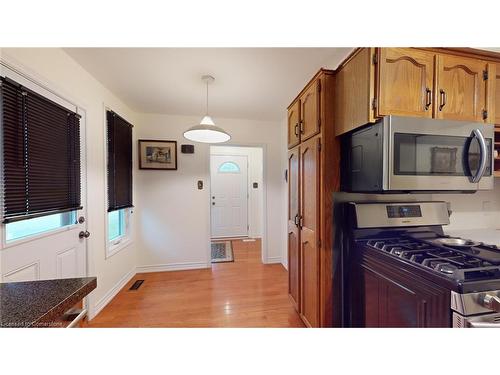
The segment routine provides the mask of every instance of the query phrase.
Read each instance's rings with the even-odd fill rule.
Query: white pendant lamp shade
[[[206,82],[207,89],[206,94],[206,115],[202,119],[199,125],[196,125],[190,128],[183,134],[186,139],[196,142],[207,143],[221,143],[226,142],[231,139],[230,135],[221,128],[216,126],[213,120],[208,114],[208,84],[214,81],[214,78],[211,76],[203,76],[202,80]]]
[[[227,142],[231,138],[229,134],[219,127],[212,125],[204,125],[200,124],[190,128],[184,133],[184,137],[189,140],[196,142],[207,143],[220,143]]]

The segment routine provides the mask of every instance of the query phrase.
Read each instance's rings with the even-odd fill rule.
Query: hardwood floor
[[[88,327],[304,327],[302,321],[292,306],[287,293],[287,273],[281,264],[261,264],[260,240],[249,242],[232,241],[235,262],[213,264],[212,269],[150,273],[137,274],[100,314],[87,324]],[[128,291],[129,287],[138,279],[146,280],[137,291]]]

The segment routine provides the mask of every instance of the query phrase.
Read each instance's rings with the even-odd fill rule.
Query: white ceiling
[[[210,85],[210,112],[214,117],[239,118],[266,120],[281,120],[285,115],[285,109],[316,71],[322,67],[334,69],[352,50],[351,48],[65,48],[66,52],[105,86],[118,96],[134,110],[140,112],[191,115],[202,115],[205,110],[205,87],[201,80],[202,74],[211,74],[216,78],[214,83]]]

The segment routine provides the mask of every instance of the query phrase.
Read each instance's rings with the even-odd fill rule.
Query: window
[[[57,229],[74,224],[76,221],[76,211],[71,212],[60,213],[10,223],[6,224],[6,241],[8,242],[18,240],[30,236]]]
[[[79,115],[56,103],[22,86],[9,78],[1,78],[0,87],[3,160],[3,223],[7,224],[27,220],[34,225],[34,230],[44,230],[43,222],[49,227],[56,224],[48,224],[52,219],[41,219],[42,216],[53,216],[81,209],[80,144]],[[19,224],[10,228],[28,227],[28,224]]]
[[[112,241],[124,236],[126,234],[125,209],[117,210],[108,213],[108,241]]]
[[[132,207],[132,125],[112,111],[107,111],[107,135],[108,157],[108,212],[124,208]]]
[[[113,254],[125,246],[126,241],[129,237],[129,216],[131,212],[132,202],[132,125],[112,111],[107,111],[106,115],[107,119],[107,142],[108,162],[107,166],[108,184],[108,239],[107,254],[108,256]]]
[[[225,162],[220,165],[218,170],[220,174],[221,173],[240,173],[240,169],[238,165],[236,163],[232,162]]]

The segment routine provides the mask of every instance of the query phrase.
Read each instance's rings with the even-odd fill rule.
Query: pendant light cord
[[[206,82],[206,114],[208,117],[208,79]]]

